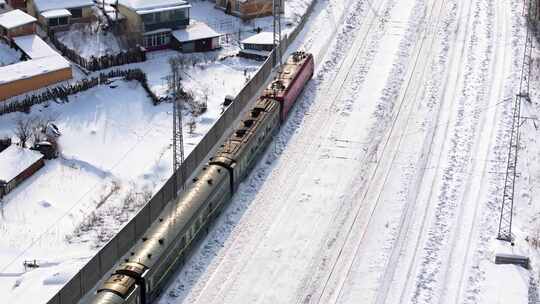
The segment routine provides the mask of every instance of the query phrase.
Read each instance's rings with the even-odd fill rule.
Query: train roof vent
[[[298,51],[296,52],[294,52],[292,57],[294,62],[298,62],[302,60],[306,57],[306,54],[304,52]]]
[[[285,87],[283,83],[279,80],[277,80],[273,82],[272,81],[271,88],[273,90],[279,91],[285,89]]]
[[[248,131],[245,129],[237,129],[235,133],[236,137],[242,138],[246,133]]]
[[[253,126],[254,120],[250,119],[246,120],[244,120],[243,123],[246,128],[251,128],[249,127]]]
[[[260,108],[253,108],[251,111],[251,115],[253,118],[257,118],[262,111],[262,109]]]

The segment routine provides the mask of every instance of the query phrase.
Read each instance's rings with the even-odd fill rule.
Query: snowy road
[[[244,184],[205,241],[177,277],[158,303],[490,303],[483,289],[479,263],[486,259],[483,226],[486,202],[492,194],[489,181],[493,178],[490,162],[501,147],[495,145],[500,130],[505,128],[506,105],[515,92],[516,52],[520,47],[514,22],[521,1],[487,0],[404,0],[368,1],[356,0],[344,6],[337,1],[320,3],[301,46],[315,53],[319,61],[316,77],[309,85],[294,112],[259,165]],[[335,27],[323,26],[330,24],[339,28],[332,43],[319,43],[334,36]]]

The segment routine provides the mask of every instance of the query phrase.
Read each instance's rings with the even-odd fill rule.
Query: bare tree
[[[26,147],[26,144],[28,140],[32,137],[34,130],[34,123],[33,119],[26,117],[21,117],[16,120],[15,123],[14,133],[15,135],[18,139],[22,147]]]

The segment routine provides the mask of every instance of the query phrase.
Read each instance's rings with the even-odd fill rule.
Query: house
[[[205,24],[200,22],[194,22],[184,29],[178,30],[172,32],[172,38],[171,46],[176,49],[186,53],[211,51],[220,47],[220,34],[216,32]]]
[[[12,145],[0,153],[0,198],[7,194],[25,180],[27,179],[44,166],[44,156],[39,152],[24,148],[14,145]]]
[[[0,101],[15,96],[25,93],[72,78],[72,71],[70,63],[65,59],[36,35],[13,37],[14,44],[31,60],[19,62],[11,65],[0,67]]]
[[[242,48],[240,52],[239,51],[239,56],[253,59],[258,60],[265,60],[273,49],[274,47],[274,39],[273,32],[262,32],[241,41]]]
[[[35,33],[35,25],[36,19],[33,17],[18,9],[1,14],[0,17],[0,35],[4,36],[11,39],[11,38],[24,35],[29,35]]]
[[[121,15],[125,17],[123,25],[123,30],[126,36],[128,43],[132,46],[141,45],[150,50],[163,49],[170,46],[173,31],[185,28],[189,25],[191,5],[187,2],[182,0],[119,0],[117,9]]]
[[[224,11],[228,14],[234,15],[246,20],[261,17],[268,16],[273,14],[273,0],[216,0],[216,4],[215,7]],[[282,11],[284,7],[283,0],[280,0],[282,9]]]
[[[91,0],[28,0],[27,3],[27,12],[37,18],[39,23],[45,28],[49,30],[65,30],[69,29],[69,24],[89,22],[93,19],[93,12],[94,2]]]
[[[26,10],[26,0],[10,0],[4,1],[6,0],[0,0],[0,4],[2,2],[7,2],[8,6],[14,9],[20,9],[24,11]]]

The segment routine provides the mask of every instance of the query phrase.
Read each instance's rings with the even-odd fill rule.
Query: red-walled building
[[[7,4],[9,4],[12,8],[17,9],[25,10],[26,12],[26,0],[7,0]]]

